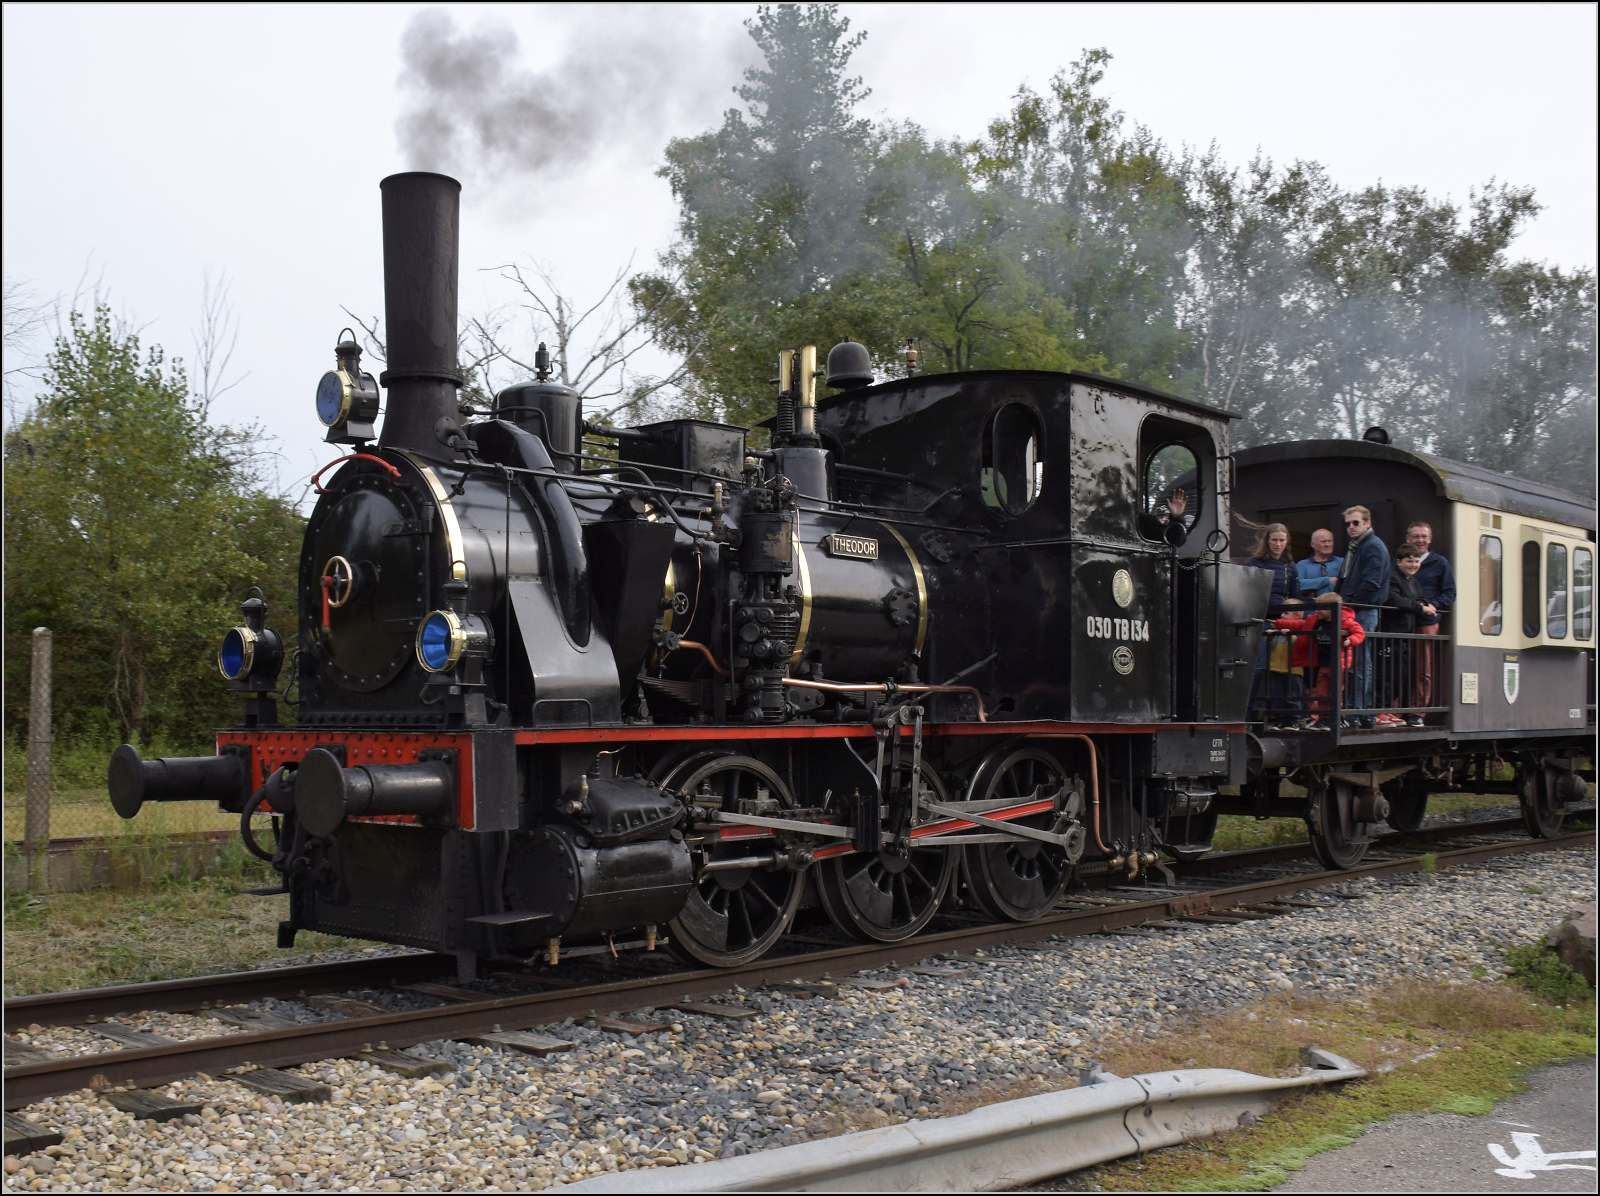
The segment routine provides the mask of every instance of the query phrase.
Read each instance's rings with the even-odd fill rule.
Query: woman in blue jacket
[[[1302,597],[1298,572],[1289,547],[1289,531],[1283,523],[1269,523],[1263,529],[1251,556],[1245,562],[1246,566],[1270,570],[1273,575],[1267,619],[1272,620],[1282,616],[1286,604],[1299,605]],[[1268,694],[1270,709],[1266,715],[1273,724],[1294,725],[1299,715],[1300,705],[1299,678],[1291,671],[1287,661],[1287,640],[1270,638],[1264,631],[1256,663],[1250,705],[1255,710],[1262,695],[1263,685],[1268,675],[1274,644],[1284,644],[1283,685],[1274,685]]]

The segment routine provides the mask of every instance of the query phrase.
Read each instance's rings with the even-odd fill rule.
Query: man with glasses
[[[1391,567],[1390,552],[1372,529],[1370,509],[1354,505],[1343,513],[1348,543],[1336,590],[1342,602],[1353,607],[1356,620],[1369,636],[1377,628],[1379,612],[1376,608],[1387,597]],[[1370,639],[1355,648],[1351,681],[1347,691],[1350,707],[1366,711],[1373,708],[1372,643]],[[1359,726],[1368,729],[1375,727],[1374,715],[1359,715]]]
[[[1452,607],[1456,599],[1455,581],[1447,558],[1431,551],[1432,529],[1426,521],[1415,521],[1407,526],[1406,541],[1418,550],[1421,562],[1416,577],[1421,594],[1432,610],[1417,616],[1415,632],[1426,635],[1439,635],[1441,628],[1441,615]],[[1436,666],[1436,655],[1431,644],[1423,641],[1418,645],[1412,705],[1424,706],[1433,705],[1433,676]],[[1408,721],[1413,726],[1423,726],[1425,720],[1419,715],[1414,715]]]

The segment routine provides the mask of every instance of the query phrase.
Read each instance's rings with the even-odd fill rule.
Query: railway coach
[[[1275,729],[1257,726],[1266,766],[1236,797],[1223,796],[1222,812],[1305,816],[1320,855],[1330,867],[1347,867],[1360,860],[1378,822],[1413,830],[1424,818],[1428,793],[1459,789],[1516,794],[1530,834],[1552,836],[1593,779],[1596,665],[1594,614],[1595,502],[1556,487],[1393,446],[1377,427],[1361,440],[1310,440],[1257,446],[1236,454],[1233,512],[1237,528],[1283,523],[1296,557],[1308,555],[1311,532],[1325,527],[1335,533],[1335,554],[1344,555],[1344,510],[1358,504],[1371,510],[1374,533],[1393,548],[1403,542],[1411,524],[1426,523],[1454,571],[1457,595],[1436,636],[1378,631],[1365,645],[1375,705],[1365,706],[1338,655],[1323,649],[1319,661],[1339,675],[1318,725],[1285,730],[1287,709],[1265,710]],[[1422,726],[1361,724],[1379,711],[1418,716]],[[1306,796],[1288,796],[1292,784]]]

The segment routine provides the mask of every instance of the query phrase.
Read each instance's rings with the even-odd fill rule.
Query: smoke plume
[[[701,32],[691,9],[640,5],[582,8],[557,60],[533,66],[525,64],[516,33],[503,22],[481,24],[471,31],[458,30],[450,15],[434,9],[417,13],[403,35],[401,88],[410,95],[396,126],[399,143],[412,168],[440,171],[483,183],[508,181],[519,176],[571,174],[603,151],[649,144],[654,151],[674,118],[701,119],[715,109],[716,97],[738,79],[750,44],[737,27]]]

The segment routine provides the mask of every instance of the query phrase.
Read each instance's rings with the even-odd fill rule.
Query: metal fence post
[[[24,844],[30,876],[30,888],[39,889],[45,888],[48,877],[48,846],[50,834],[51,753],[51,658],[52,634],[49,628],[37,627],[32,632],[31,688],[27,765],[26,807]]]

